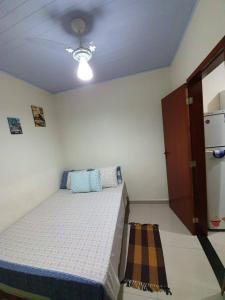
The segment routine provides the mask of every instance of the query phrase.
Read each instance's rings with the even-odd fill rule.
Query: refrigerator
[[[205,141],[206,172],[207,182],[207,195],[208,217],[208,226],[209,230],[221,231],[225,231],[225,110],[221,111],[218,111],[214,113],[208,113],[204,115]],[[215,150],[221,150],[221,157],[214,157]]]

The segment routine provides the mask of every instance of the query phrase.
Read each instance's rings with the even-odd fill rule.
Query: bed
[[[67,190],[60,190],[2,233],[0,235],[0,289],[8,287],[53,299],[76,299],[103,300],[116,299],[120,288],[119,269],[125,213],[128,198],[125,184],[123,183],[114,188],[108,188],[100,192],[74,194]]]

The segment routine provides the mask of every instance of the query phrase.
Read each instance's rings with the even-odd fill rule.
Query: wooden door
[[[205,154],[204,122],[203,111],[203,101],[202,86],[202,82],[201,78],[196,80],[192,80],[188,85],[188,96],[192,98],[192,103],[189,108],[190,123],[191,141],[191,146],[192,158],[196,164],[192,171],[193,177],[193,183],[195,211],[195,215],[199,221],[196,224],[196,231],[198,235],[207,235],[208,230],[207,221],[207,198],[206,177]]]
[[[169,202],[171,208],[191,232],[195,235],[195,224],[193,223],[194,213],[194,208],[193,193],[192,180],[191,157],[191,146],[189,124],[189,108],[186,103],[187,95],[187,88],[185,84],[167,96],[162,101],[163,124],[164,128],[165,153],[167,172],[169,195]]]

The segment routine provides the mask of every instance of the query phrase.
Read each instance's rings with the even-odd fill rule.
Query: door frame
[[[191,138],[192,160],[194,163],[194,168],[192,169],[193,179],[194,205],[195,214],[196,218],[196,235],[208,235],[207,220],[207,194],[206,179],[205,156],[205,150],[203,146],[204,138],[204,127],[203,118],[199,118],[199,112],[202,117],[204,113],[203,106],[202,79],[214,70],[218,66],[225,61],[225,35],[220,41],[213,49],[209,54],[188,78],[187,83],[188,95],[191,96],[191,91],[194,85],[198,86],[198,92],[196,97],[189,102],[190,106],[189,110],[190,124]],[[194,137],[194,127],[198,126],[198,141],[196,144],[196,137]],[[193,100],[197,105],[192,106]],[[200,175],[201,180],[198,179]]]

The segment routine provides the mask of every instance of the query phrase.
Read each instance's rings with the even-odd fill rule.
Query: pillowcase
[[[68,172],[66,186],[67,189],[69,190],[73,189],[71,187],[71,174],[75,171],[91,171],[95,169],[90,169],[84,170],[86,169],[82,169],[80,170],[72,170]]]
[[[86,193],[91,191],[90,187],[89,172],[85,171],[77,171],[71,173],[71,188],[74,193]]]
[[[101,179],[102,187],[105,188],[112,187],[116,187],[118,185],[117,176],[117,166],[115,167],[101,168],[100,171],[101,175]]]
[[[94,192],[98,192],[102,191],[101,178],[100,171],[98,170],[94,170],[90,171],[79,171],[71,172],[70,176],[71,180],[71,188],[74,193],[81,193]]]
[[[83,170],[75,170],[77,171],[72,170],[64,171],[61,180],[60,189],[67,189],[71,190],[72,189],[71,184],[71,175],[75,172],[95,171],[95,173],[91,174],[91,181],[94,187],[90,190],[97,191],[101,191],[103,186],[103,188],[111,187],[115,187],[123,181],[121,169],[120,165],[115,167],[101,168],[103,169],[98,170],[91,169]],[[100,184],[99,182],[96,178],[98,177],[98,174],[100,174]],[[94,181],[96,183],[93,183],[93,179]]]
[[[67,189],[67,186],[68,176],[71,171],[74,171],[72,170],[67,170],[69,171],[64,171],[62,175],[60,186],[60,189]]]
[[[72,173],[76,172],[75,171],[71,171],[68,173],[66,187],[68,190],[71,190],[71,177]]]
[[[93,192],[97,192],[102,191],[101,177],[100,170],[93,170],[88,172],[89,174],[90,186],[90,190]]]
[[[121,167],[119,166],[117,166],[117,180],[118,184],[121,184],[123,181]]]

